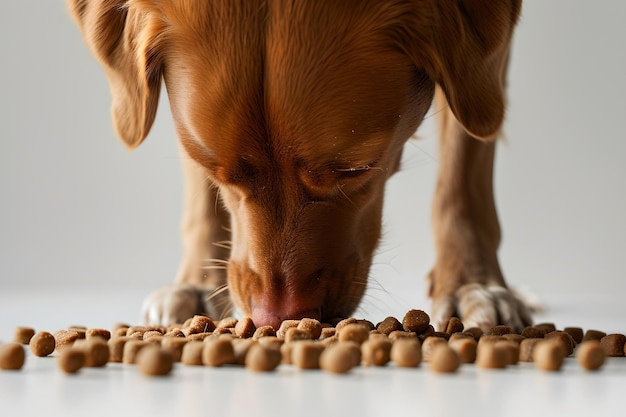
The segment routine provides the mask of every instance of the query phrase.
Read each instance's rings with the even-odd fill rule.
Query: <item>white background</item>
[[[145,293],[174,279],[180,257],[181,171],[173,126],[165,94],[151,135],[136,151],[129,153],[113,133],[109,116],[109,93],[103,71],[90,55],[62,0],[2,0],[0,23],[0,293],[13,291],[45,293],[53,289],[113,290],[128,288]],[[514,44],[511,68],[506,138],[497,150],[496,195],[503,231],[501,263],[511,285],[525,286],[544,298],[556,294],[626,294],[624,272],[626,241],[626,163],[626,2],[619,0],[526,0]],[[385,236],[372,271],[372,287],[364,301],[364,308],[373,318],[412,307],[429,308],[424,293],[424,279],[434,260],[430,230],[430,203],[438,167],[434,118],[429,118],[419,132],[421,139],[407,144],[404,169],[389,182],[385,219]],[[622,302],[608,307],[623,319],[626,315]]]

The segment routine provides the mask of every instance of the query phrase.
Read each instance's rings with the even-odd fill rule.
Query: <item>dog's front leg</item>
[[[450,316],[459,315],[467,326],[478,326],[486,329],[498,324],[505,324],[519,330],[532,322],[527,309],[508,289],[498,262],[497,252],[500,241],[500,229],[493,194],[493,167],[496,141],[480,141],[472,137],[461,127],[448,107],[444,95],[437,91],[437,108],[447,108],[440,113],[440,160],[439,177],[433,204],[433,230],[437,253],[435,265],[430,275],[433,321],[441,328]]]
[[[183,257],[175,283],[157,290],[147,297],[142,308],[145,323],[165,325],[183,322],[195,314],[207,314],[214,318],[220,318],[231,310],[230,298],[226,289],[226,268],[230,251],[229,215],[219,200],[218,189],[209,178],[205,169],[181,150],[185,186],[182,227]]]

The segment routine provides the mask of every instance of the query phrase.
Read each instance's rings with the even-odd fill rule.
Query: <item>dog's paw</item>
[[[207,292],[191,285],[173,284],[158,289],[147,296],[142,305],[142,318],[145,324],[149,325],[166,326],[178,323],[182,323],[187,319],[197,314],[204,313],[203,298]]]
[[[463,322],[465,327],[480,327],[484,332],[496,325],[507,325],[520,332],[524,327],[533,324],[527,308],[522,301],[515,296],[508,288],[496,285],[466,284],[457,289],[455,293],[434,299],[432,306],[432,321],[436,329],[441,330],[451,316],[458,316]]]

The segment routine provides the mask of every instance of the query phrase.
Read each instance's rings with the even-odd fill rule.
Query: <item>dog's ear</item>
[[[158,25],[135,0],[67,0],[68,7],[81,30],[83,36],[91,51],[104,67],[109,82],[112,99],[111,112],[114,126],[118,135],[129,148],[133,149],[141,143],[147,135],[153,123],[156,113],[162,77],[162,68],[159,56],[158,44],[160,31]]]
[[[477,138],[488,140],[496,136],[503,122],[505,110],[504,75],[508,58],[509,46],[514,26],[520,14],[521,0],[426,0],[428,12],[420,18],[422,28],[418,34],[420,39],[415,47],[424,49],[413,52],[417,65],[424,67],[429,74],[441,87],[456,118],[469,134]]]

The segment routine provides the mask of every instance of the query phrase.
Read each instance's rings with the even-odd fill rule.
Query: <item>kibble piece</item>
[[[318,320],[310,318],[304,318],[300,320],[297,329],[305,331],[310,334],[312,339],[319,339],[321,335],[322,329],[322,324]]]
[[[83,326],[69,326],[67,330],[74,332],[76,332],[78,335],[78,339],[86,339],[87,328]]]
[[[504,325],[499,325],[492,327],[487,333],[487,335],[491,335],[502,336],[506,334],[510,334],[515,333],[515,332],[512,327]]]
[[[137,362],[139,369],[144,375],[153,376],[162,376],[167,375],[172,371],[174,362],[171,352],[156,345],[151,345],[140,351],[137,360]]]
[[[393,331],[387,336],[391,339],[389,340],[395,341],[401,338],[417,339],[417,337],[416,333],[412,332],[402,331],[404,330],[399,330],[397,331]]]
[[[337,334],[332,336],[320,339],[320,343],[326,347],[328,347],[333,344],[339,342]]]
[[[417,367],[421,362],[422,358],[420,342],[417,339],[401,338],[392,343],[390,354],[390,358],[397,366],[404,367]]]
[[[202,341],[211,336],[215,335],[215,336],[223,334],[233,334],[229,331],[232,329],[218,328],[216,330],[211,333],[212,332],[204,332],[200,333],[190,334],[187,338],[189,341],[194,340],[198,341]]]
[[[357,323],[351,323],[344,326],[340,330],[338,335],[339,341],[343,342],[348,341],[352,341],[360,345],[368,339],[369,335],[369,329],[361,324]]]
[[[281,363],[285,364],[290,365],[292,364],[291,359],[292,361],[292,352],[294,344],[295,343],[284,343],[279,347],[282,357]]]
[[[183,333],[187,336],[192,334],[205,333],[213,332],[216,328],[215,324],[209,317],[201,315],[195,315],[191,320],[187,326],[183,329]]]
[[[459,359],[461,363],[474,363],[476,359],[477,347],[477,342],[471,337],[458,337],[460,338],[451,339],[449,342],[449,346],[457,352]]]
[[[567,356],[571,355],[574,351],[575,343],[571,336],[567,333],[563,331],[552,331],[554,332],[547,333],[544,337],[544,339],[549,340],[554,339],[561,343],[564,350],[564,355]]]
[[[357,319],[353,317],[349,318],[343,319],[337,322],[334,326],[336,330],[337,333],[344,327],[349,324],[352,324],[357,323]]]
[[[311,341],[300,341],[295,343],[291,344],[290,354],[291,358],[291,363],[300,369],[319,369],[319,358],[324,349],[323,345],[319,343]]]
[[[144,331],[142,338],[145,341],[157,341],[160,343],[161,339],[163,338],[163,334],[161,332],[154,330],[150,330],[145,332]]]
[[[25,345],[28,345],[31,339],[35,333],[35,329],[28,327],[16,327],[14,331],[14,342]]]
[[[587,370],[597,370],[605,363],[606,354],[599,341],[595,340],[589,340],[582,343],[577,347],[576,356],[578,362],[581,367]]]
[[[505,351],[507,356],[507,365],[516,365],[519,361],[519,355],[520,349],[519,344],[506,340],[508,341],[502,341],[494,343],[496,347]]]
[[[301,330],[296,327],[289,327],[285,333],[284,338],[285,343],[288,343],[303,340],[311,340],[312,338],[311,334],[305,330]]]
[[[219,338],[211,339],[204,342],[204,346],[202,352],[202,361],[204,365],[215,367],[219,367],[226,364],[235,364],[235,358],[233,346],[230,340],[221,337]]]
[[[56,342],[54,337],[51,333],[44,331],[40,331],[33,336],[29,344],[32,352],[35,356],[44,357],[50,355],[54,351]]]
[[[361,345],[361,353],[362,361],[365,366],[384,366],[389,362],[392,343],[386,336],[380,337],[370,338]]]
[[[478,342],[481,337],[482,337],[484,333],[482,329],[478,327],[471,327],[463,330],[466,333],[472,334],[475,340]]]
[[[285,334],[289,328],[297,328],[298,324],[299,324],[299,320],[284,320],[281,324],[279,328],[276,333],[276,336],[280,338],[285,338]]]
[[[433,349],[430,359],[430,369],[436,372],[443,373],[449,373],[456,372],[460,364],[460,360],[457,353],[445,343],[443,344],[437,344]]]
[[[114,336],[107,342],[109,346],[109,362],[115,362],[119,363],[123,361],[124,346],[128,341],[137,340],[133,338],[128,336]]]
[[[239,365],[245,365],[245,359],[250,348],[254,344],[258,343],[258,341],[251,338],[247,338],[245,339],[233,339],[232,341],[234,356],[234,364]]]
[[[86,329],[85,336],[87,339],[94,337],[100,337],[105,340],[109,340],[111,337],[111,333],[109,330],[100,328],[91,328],[87,330]]]
[[[276,336],[265,336],[258,339],[258,342],[264,345],[268,346],[272,346],[277,348],[281,348],[279,347],[284,344],[284,339],[281,339]]]
[[[402,325],[405,331],[411,331],[419,334],[424,332],[427,330],[430,323],[430,318],[428,314],[421,310],[413,309],[407,312],[404,317],[402,321]]]
[[[540,328],[532,326],[528,326],[523,329],[521,335],[525,338],[533,338],[531,339],[539,338],[543,338],[547,332],[544,328]]]
[[[55,350],[60,351],[64,348],[72,345],[76,341],[80,339],[80,334],[75,330],[60,330],[55,332],[54,336],[55,340]]]
[[[572,338],[576,344],[577,344],[581,343],[584,335],[583,329],[579,327],[567,327],[562,330],[566,332],[572,337]]]
[[[524,337],[518,334],[506,334],[502,336],[506,339],[506,340],[517,344],[518,346],[521,342],[521,341],[525,339]]]
[[[477,349],[476,365],[480,368],[487,369],[502,369],[506,367],[509,362],[509,354],[507,350],[498,345],[498,343],[479,343]]]
[[[354,343],[343,342],[339,342],[325,349],[320,356],[320,368],[328,372],[341,374],[350,371],[355,366],[354,347]]]
[[[263,337],[268,336],[276,336],[276,333],[273,327],[268,325],[269,326],[262,326],[257,328],[254,333],[252,337],[253,339],[257,340]]]
[[[141,349],[142,349],[149,345],[149,343],[142,340],[133,339],[126,342],[123,347],[123,363],[130,364],[135,364],[136,362],[137,356]]]
[[[432,354],[436,347],[437,346],[443,344],[447,344],[446,340],[442,338],[438,337],[427,337],[422,343],[422,356],[424,361],[428,363],[431,359]]]
[[[388,335],[392,332],[398,330],[403,330],[402,324],[394,317],[390,316],[385,318],[382,322],[377,325],[377,330],[386,335]]]
[[[144,326],[131,326],[127,328],[126,332],[126,336],[132,336],[136,333],[140,333],[142,337],[146,330],[148,329]]]
[[[172,328],[168,328],[168,331],[162,336],[167,337],[182,338],[186,337],[183,331],[182,328],[174,327]]]
[[[433,336],[434,336],[436,332],[432,324],[429,324],[425,331],[424,331],[418,336],[420,339],[422,341],[428,337]]]
[[[483,335],[478,341],[478,345],[479,347],[486,344],[493,344],[500,341],[506,341],[506,338],[502,336],[494,335]]]
[[[462,322],[459,318],[455,317],[451,317],[448,321],[447,325],[446,326],[445,332],[451,335],[452,334],[460,332],[463,332],[464,328],[464,326]]]
[[[253,336],[256,330],[256,327],[251,317],[244,317],[239,320],[235,326],[235,335],[241,338],[249,338]]]
[[[584,338],[583,336],[583,341],[592,340],[596,340],[600,341],[606,334],[605,332],[591,329],[590,329],[585,332]]]
[[[60,369],[64,372],[69,374],[73,374],[79,371],[83,367],[85,366],[86,360],[86,355],[84,351],[71,346],[62,349],[57,358],[57,363]]]
[[[106,340],[98,336],[94,336],[89,339],[79,340],[74,343],[73,347],[78,350],[82,350],[85,354],[85,366],[90,367],[101,367],[107,365],[110,355],[109,345]]]
[[[236,325],[238,321],[239,320],[233,317],[228,317],[221,319],[218,323],[217,328],[234,328]]]
[[[450,342],[452,342],[459,339],[470,339],[474,341],[475,341],[474,336],[466,332],[457,332],[452,334],[451,334],[449,339],[447,340]]]
[[[545,330],[546,334],[551,332],[556,331],[556,327],[554,323],[548,323],[542,323],[535,325],[535,327],[541,329]]]
[[[322,328],[321,333],[319,338],[321,339],[325,339],[330,338],[336,335],[336,329],[333,327],[324,327],[326,328]]]
[[[370,321],[365,319],[357,319],[356,323],[360,324],[367,328],[369,332],[370,331],[375,330],[376,326]]]
[[[605,352],[607,356],[624,356],[626,341],[626,336],[623,334],[609,334],[601,338],[600,343]]]
[[[196,366],[203,365],[202,358],[202,353],[204,345],[203,341],[188,341],[184,346],[182,352],[181,358],[181,362],[186,365],[192,365]]]
[[[23,366],[26,358],[24,347],[19,343],[15,342],[0,345],[0,369],[5,370],[20,370]]]
[[[162,348],[170,352],[175,363],[181,361],[182,353],[184,346],[188,341],[184,338],[178,337],[163,337],[161,340],[161,344]]]
[[[561,343],[556,340],[543,340],[536,345],[533,351],[533,360],[537,368],[546,371],[559,371],[562,365],[565,357],[563,348]]]
[[[281,361],[281,354],[280,350],[274,347],[264,345],[260,343],[256,343],[251,346],[245,358],[245,365],[247,369],[259,372],[267,372],[272,371],[280,365]]]
[[[533,351],[537,344],[544,339],[542,338],[525,338],[520,344],[519,361],[524,362],[533,362]]]

